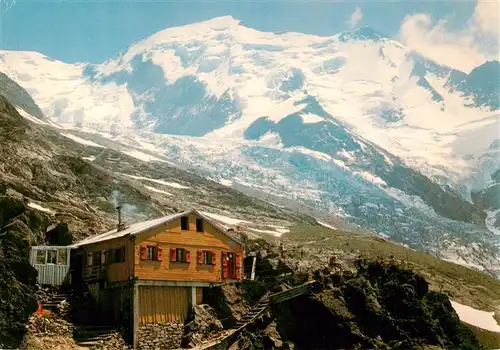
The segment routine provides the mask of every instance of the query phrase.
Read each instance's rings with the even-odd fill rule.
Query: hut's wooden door
[[[228,278],[231,279],[236,279],[236,257],[234,253],[228,253]]]

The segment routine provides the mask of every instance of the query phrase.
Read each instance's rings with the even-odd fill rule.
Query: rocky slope
[[[160,159],[150,162],[145,162],[121,152],[91,143],[82,144],[80,139],[69,133],[44,125],[29,123],[3,98],[3,115],[0,163],[2,167],[1,179],[2,185],[9,195],[21,195],[25,197],[28,205],[46,216],[69,222],[71,230],[76,237],[93,232],[100,231],[110,226],[114,219],[115,211],[114,205],[119,202],[124,205],[124,220],[138,221],[179,210],[196,205],[200,209],[215,213],[222,212],[230,208],[232,214],[241,219],[263,218],[262,223],[268,218],[273,222],[285,222],[295,220],[289,211],[243,195],[238,192],[171,165],[167,162]]]

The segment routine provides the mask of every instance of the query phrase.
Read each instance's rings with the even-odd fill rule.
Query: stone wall
[[[180,347],[185,325],[181,323],[168,323],[166,324],[148,324],[140,325],[138,331],[138,346],[140,350],[169,349],[177,349]]]

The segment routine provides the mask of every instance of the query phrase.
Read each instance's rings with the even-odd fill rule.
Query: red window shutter
[[[224,252],[222,254],[222,267],[223,265],[222,272],[223,278],[227,278],[228,274],[228,269],[227,254],[228,253]]]
[[[147,260],[147,247],[145,246],[140,246],[140,254],[141,260]]]
[[[162,248],[158,247],[157,250],[157,259],[158,261],[162,261]]]
[[[170,260],[171,262],[175,262],[176,260],[176,250],[175,248],[171,248],[170,251]]]
[[[216,253],[214,252],[212,252],[212,260],[211,264],[215,266],[216,264]]]
[[[186,262],[189,263],[191,262],[191,257],[190,250],[186,250]]]
[[[240,254],[236,254],[236,267],[240,267],[241,265],[241,256]]]
[[[203,251],[199,250],[197,252],[197,260],[198,264],[203,264]]]

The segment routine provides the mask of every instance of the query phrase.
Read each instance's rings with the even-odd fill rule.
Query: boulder
[[[223,329],[222,323],[217,318],[216,312],[213,308],[206,304],[195,305],[192,314],[192,319],[185,325],[185,332],[182,343],[184,347],[193,347],[200,344],[211,336],[218,333]]]

